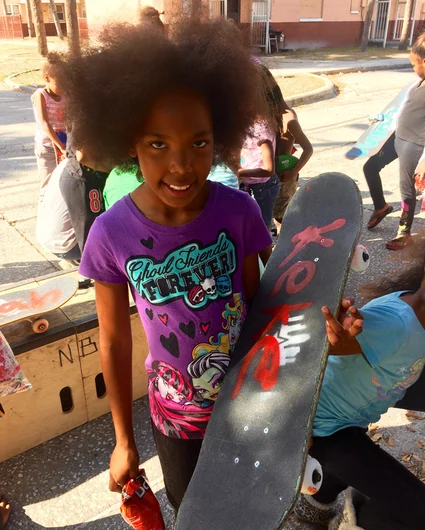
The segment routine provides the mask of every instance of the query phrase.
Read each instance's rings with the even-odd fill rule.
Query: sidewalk
[[[262,63],[269,68],[274,75],[292,75],[304,73],[309,73],[329,75],[362,71],[384,70],[391,69],[412,68],[408,58],[394,58],[348,61],[340,61],[308,60],[269,56],[265,56],[261,58]]]

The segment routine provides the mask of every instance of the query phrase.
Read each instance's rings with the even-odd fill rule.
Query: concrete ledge
[[[375,66],[371,65],[361,66],[355,66],[344,68],[336,68],[324,69],[320,71],[316,71],[313,73],[320,75],[334,75],[351,73],[372,71],[389,70],[412,69],[410,62],[405,63],[400,63],[392,65],[386,64],[387,65],[378,64]]]
[[[25,93],[32,94],[37,90],[37,88],[15,82],[13,79],[18,76],[22,74],[41,70],[38,68],[35,69],[31,69],[16,73],[9,76],[4,79],[4,83],[9,86],[14,90],[17,90]]]
[[[324,76],[319,76],[315,74],[304,74],[320,79],[325,85],[311,91],[288,97],[284,98],[286,102],[290,107],[294,107],[315,102],[318,101],[335,97],[336,93],[336,88],[334,84],[331,80]]]

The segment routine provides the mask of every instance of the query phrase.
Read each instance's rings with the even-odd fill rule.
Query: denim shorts
[[[277,175],[273,175],[268,181],[256,184],[248,184],[250,185],[241,184],[241,189],[248,191],[254,198],[257,202],[261,210],[262,217],[267,227],[271,227],[273,208],[279,193],[280,185],[280,181]]]

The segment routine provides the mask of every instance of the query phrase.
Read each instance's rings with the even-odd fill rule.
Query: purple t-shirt
[[[246,315],[246,307],[242,277],[242,266],[245,257],[263,250],[271,244],[271,238],[262,218],[258,204],[247,194],[211,181],[209,195],[205,208],[197,218],[182,226],[173,227],[159,225],[147,219],[135,206],[128,194],[96,220],[90,231],[85,247],[80,268],[80,273],[97,281],[112,283],[129,283],[148,340],[149,352],[146,363],[151,414],[155,425],[165,435],[178,438],[202,438],[204,433]]]

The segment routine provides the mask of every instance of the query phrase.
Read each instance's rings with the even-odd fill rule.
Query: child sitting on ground
[[[45,88],[37,90],[31,97],[34,113],[36,125],[35,142],[35,152],[40,182],[40,199],[42,197],[51,174],[57,165],[60,158],[66,151],[66,136],[64,123],[63,110],[62,87],[58,80],[62,61],[59,55],[55,53],[49,53],[42,66],[42,76],[46,84]]]
[[[406,391],[419,378],[425,363],[425,239],[415,245],[416,263],[397,277],[383,280],[379,286],[369,286],[368,292],[372,298],[359,312],[353,308],[345,326],[335,319],[328,308],[323,308],[330,344],[330,352],[313,428],[313,443],[309,453],[323,466],[323,484],[318,493],[311,497],[302,495],[295,510],[299,518],[331,529],[398,530],[423,530],[425,526],[425,485],[406,468],[372,441],[367,434],[368,424],[377,422],[382,414],[403,397]],[[335,513],[336,497],[347,488],[345,509],[340,515]]]
[[[279,180],[275,172],[275,158],[276,135],[273,127],[265,119],[257,119],[250,131],[246,139],[241,152],[240,167],[238,174],[241,189],[251,194],[259,204],[264,222],[269,229],[271,227],[273,207],[279,192]]]
[[[104,160],[111,166],[119,165],[129,157],[137,157],[145,181],[98,218],[90,230],[79,272],[95,280],[102,367],[111,407],[117,442],[110,464],[110,488],[119,493],[128,479],[137,476],[139,461],[132,422],[132,353],[128,290],[129,285],[148,339],[149,353],[146,363],[153,434],[162,468],[167,496],[174,508],[178,509],[196,464],[205,431],[251,299],[259,286],[259,253],[271,247],[271,238],[257,205],[247,194],[207,179],[216,155],[226,164],[235,152],[239,152],[257,113],[266,111],[256,69],[244,47],[241,34],[231,23],[219,20],[201,22],[191,18],[171,26],[168,39],[159,31],[125,25],[111,26],[101,39],[102,47],[100,51],[69,60],[67,98],[69,116],[73,116],[73,132],[76,148],[83,146],[92,160]],[[219,371],[209,361],[212,353],[220,358]],[[234,325],[229,327],[227,315],[233,315]]]

